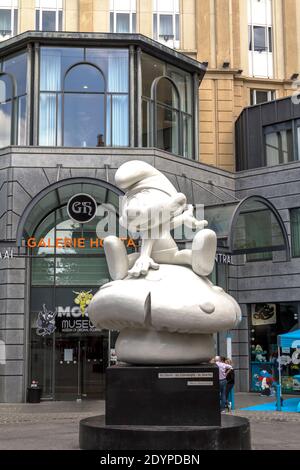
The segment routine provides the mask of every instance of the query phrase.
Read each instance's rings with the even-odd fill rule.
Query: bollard
[[[277,411],[281,411],[281,386],[280,384],[276,384],[276,409]]]

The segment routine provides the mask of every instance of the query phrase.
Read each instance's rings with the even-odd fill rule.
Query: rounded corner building
[[[266,335],[259,332],[260,312],[271,320],[276,315],[296,324],[299,303],[291,296],[285,280],[286,290],[272,297],[272,283],[277,275],[286,277],[290,258],[289,235],[285,218],[270,196],[267,170],[243,168],[236,174],[200,163],[198,140],[199,103],[198,90],[206,70],[205,66],[190,57],[139,34],[26,32],[0,43],[0,337],[0,402],[21,402],[26,400],[26,390],[34,380],[42,387],[42,399],[103,398],[106,368],[114,359],[114,343],[117,332],[96,330],[90,322],[85,309],[92,295],[109,277],[102,245],[97,236],[97,225],[104,215],[97,212],[94,218],[75,222],[68,210],[69,200],[79,195],[117,210],[121,190],[114,184],[114,174],[122,163],[129,160],[145,160],[163,172],[178,189],[187,195],[189,204],[204,204],[204,216],[218,236],[218,251],[213,281],[230,291],[243,308],[243,321],[237,330],[216,337],[216,351],[223,352],[229,340],[237,376],[237,390],[248,391],[258,355],[257,344],[265,352]],[[270,282],[269,291],[261,291],[259,278],[262,265],[266,271],[262,276]],[[240,124],[240,141],[246,126]],[[183,247],[188,241],[181,239],[177,243]]]

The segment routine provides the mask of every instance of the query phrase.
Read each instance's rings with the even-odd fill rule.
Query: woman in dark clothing
[[[227,406],[230,410],[231,407],[231,403],[229,401],[229,395],[231,391],[234,386],[235,376],[234,370],[235,369],[231,368],[226,372],[226,378],[227,382],[226,387],[226,402]],[[225,362],[227,364],[232,366],[232,362],[230,359],[226,359]]]

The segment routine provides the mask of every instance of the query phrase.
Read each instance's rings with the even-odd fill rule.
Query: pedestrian
[[[235,380],[235,374],[234,369],[232,365],[232,360],[228,358],[225,361],[226,364],[231,366],[231,368],[226,371],[226,378],[227,382],[226,387],[226,405],[229,411],[230,410],[231,410],[232,403],[229,401],[230,393],[234,386]]]
[[[220,398],[220,408],[221,412],[225,412],[226,404],[226,389],[227,383],[226,374],[227,370],[232,369],[231,365],[225,363],[226,358],[224,357],[216,356],[215,361],[216,365],[218,366],[219,372],[219,376]]]

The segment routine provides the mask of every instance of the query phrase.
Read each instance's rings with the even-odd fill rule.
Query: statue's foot
[[[207,276],[213,271],[215,260],[217,242],[216,233],[209,229],[205,229],[198,232],[195,236],[192,245],[192,268],[195,273],[201,276]]]

